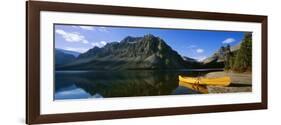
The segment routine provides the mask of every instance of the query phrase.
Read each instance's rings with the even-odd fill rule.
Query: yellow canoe
[[[179,86],[181,86],[191,89],[195,91],[197,91],[201,93],[206,94],[208,93],[208,90],[206,86],[197,84],[192,84],[180,81],[179,82]]]
[[[226,86],[230,85],[231,81],[230,77],[226,76],[225,77],[213,78],[203,78],[197,77],[199,78],[193,77],[183,77],[179,75],[178,78],[179,76],[179,81],[180,81],[192,84],[207,85],[222,86]]]

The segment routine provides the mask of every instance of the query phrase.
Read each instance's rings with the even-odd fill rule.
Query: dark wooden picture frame
[[[27,12],[26,21],[27,44],[26,55],[26,101],[26,124],[52,123],[61,122],[83,121],[92,120],[113,119],[122,118],[141,117],[158,116],[201,113],[216,112],[233,111],[267,109],[267,32],[267,16],[249,15],[236,14],[216,13],[205,12],[185,11],[174,10],[154,9],[143,8],[123,7],[112,6],[92,5],[81,4],[48,2],[28,1],[26,4],[26,14]],[[150,17],[182,18],[212,20],[229,21],[252,22],[262,23],[262,39],[262,53],[261,51],[262,59],[261,75],[262,87],[261,103],[230,104],[221,105],[199,106],[186,107],[164,108],[145,109],[131,110],[109,111],[92,112],[60,114],[41,115],[40,112],[40,42],[40,11],[56,11],[65,12],[88,13],[110,14],[117,15],[143,16]]]

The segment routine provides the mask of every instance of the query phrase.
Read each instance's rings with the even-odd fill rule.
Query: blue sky
[[[222,31],[195,30],[179,29],[170,29],[148,28],[120,27],[89,26],[79,25],[62,25],[56,24],[54,29],[55,35],[55,48],[57,48],[74,51],[80,52],[84,52],[91,48],[95,46],[102,47],[108,43],[113,42],[118,42],[127,36],[133,36],[137,37],[146,35],[147,34],[152,34],[161,38],[170,46],[180,54],[180,55],[189,57],[194,58],[198,60],[202,60],[207,57],[210,56],[222,46],[228,44],[232,46],[240,43],[244,36],[244,32]]]

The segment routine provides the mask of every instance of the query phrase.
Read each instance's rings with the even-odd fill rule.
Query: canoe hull
[[[206,86],[197,84],[192,84],[185,82],[179,81],[179,86],[182,86],[193,90],[199,92],[203,94],[207,94],[208,92],[208,90]]]
[[[179,81],[188,83],[192,84],[207,85],[222,86],[229,86],[231,82],[231,81],[230,77],[225,76],[227,77],[213,78],[203,78],[187,77],[183,77],[179,75]]]

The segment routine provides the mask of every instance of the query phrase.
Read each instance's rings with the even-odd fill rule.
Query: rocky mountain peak
[[[136,37],[128,36],[123,39],[120,43],[110,44],[110,43],[105,46],[101,48],[95,47],[84,53],[79,56],[76,61],[65,66],[66,69],[96,69],[98,68],[115,70],[128,69],[175,69],[184,67],[184,61],[179,54],[175,51],[167,44],[162,39],[151,34],[148,34],[141,37]]]
[[[120,43],[130,43],[138,41],[141,39],[142,39],[142,37],[138,37],[129,36],[125,37],[122,41],[121,39]]]

